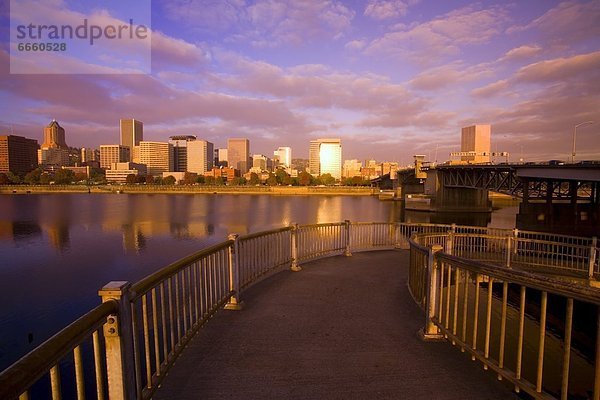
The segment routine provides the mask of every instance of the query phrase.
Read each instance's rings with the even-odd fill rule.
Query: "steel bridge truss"
[[[447,187],[477,189],[485,189],[530,200],[568,200],[575,201],[579,200],[590,201],[597,204],[600,199],[600,186],[598,182],[566,180],[558,180],[539,178],[524,178],[518,176],[517,169],[509,166],[497,166],[491,167],[487,166],[467,167],[462,166],[451,168],[439,168],[441,185]]]

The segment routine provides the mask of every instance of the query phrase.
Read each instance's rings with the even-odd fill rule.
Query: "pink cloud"
[[[419,2],[412,0],[408,1],[396,0],[369,0],[369,1],[364,10],[364,15],[379,20],[395,18],[397,17],[406,15],[409,6]]]
[[[396,25],[393,30],[372,41],[364,52],[368,55],[379,55],[404,58],[408,58],[418,63],[427,65],[446,56],[460,54],[461,46],[487,43],[495,36],[501,33],[508,19],[508,14],[504,8],[496,6],[481,10],[468,7],[456,10],[426,22],[409,26],[401,25]]]

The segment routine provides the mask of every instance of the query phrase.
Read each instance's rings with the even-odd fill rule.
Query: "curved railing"
[[[494,275],[488,266],[457,258],[461,256],[499,265],[509,265],[593,277],[599,277],[596,240],[510,230],[448,225],[399,223],[353,223],[345,221],[338,223],[298,225],[243,236],[231,235],[226,241],[191,255],[164,268],[132,285],[126,282],[111,282],[99,291],[103,304],[72,324],[0,374],[0,398],[28,398],[30,387],[41,377],[49,373],[53,399],[60,399],[61,389],[72,387],[78,398],[145,399],[150,398],[190,339],[220,308],[240,309],[242,292],[265,277],[284,268],[299,270],[301,264],[321,258],[364,251],[410,247],[409,287],[416,302],[426,309],[436,297],[430,297],[435,291],[439,299],[453,288],[451,276],[468,271],[469,276],[508,279],[505,275]],[[448,311],[441,314],[428,314],[426,332],[439,330],[454,340],[461,340],[447,326]],[[432,292],[430,273],[444,261],[440,276],[449,276]],[[559,292],[572,299],[579,298],[577,287],[570,294],[563,292]],[[435,245],[446,249],[445,253],[433,253],[430,248]],[[75,367],[71,378],[71,369],[70,353],[74,353]],[[93,341],[93,349],[86,354],[86,341]],[[94,379],[84,375],[84,371],[96,371]],[[60,378],[60,369],[69,372]],[[513,269],[510,273],[516,277],[521,276]]]
[[[575,283],[517,269],[514,264],[525,266],[525,260],[533,260],[527,269],[542,267],[542,271],[566,271],[570,275],[597,276],[597,261],[593,259],[597,251],[581,244],[585,239],[577,240],[567,237],[558,237],[556,242],[548,240],[548,235],[542,234],[543,238],[529,236],[521,242],[511,237],[484,234],[460,235],[453,230],[445,234],[414,234],[410,240],[409,289],[415,301],[425,311],[426,321],[422,336],[427,339],[447,339],[482,362],[485,368],[494,370],[500,379],[506,379],[514,384],[517,391],[522,390],[537,399],[560,398],[583,398],[592,393],[595,400],[600,397],[600,292],[583,281]],[[571,368],[574,351],[572,347],[574,302],[596,311],[595,320],[590,322],[596,324],[595,357],[595,369]],[[551,364],[561,366],[560,372],[544,370],[544,361],[562,352],[562,357]],[[554,306],[553,315],[560,320],[564,318],[564,326],[555,321],[550,332],[548,302],[550,297]],[[576,371],[578,382],[577,393],[570,393],[568,388]],[[518,306],[509,306],[509,293],[519,297]],[[513,325],[507,327],[507,317],[512,314]],[[526,312],[527,306],[536,310]],[[565,315],[555,316],[563,310]]]

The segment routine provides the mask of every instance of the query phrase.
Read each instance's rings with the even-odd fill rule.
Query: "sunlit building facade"
[[[169,142],[173,147],[173,171],[178,172],[187,172],[188,143],[196,140],[196,136],[188,135],[182,135],[180,136],[171,136]]]
[[[120,144],[130,148],[130,158],[126,161],[132,161],[133,151],[133,146],[138,146],[143,139],[143,122],[133,119],[120,119]]]
[[[214,147],[213,143],[203,140],[195,140],[187,143],[187,167],[186,171],[202,175],[209,171],[211,171],[213,167]]]
[[[279,147],[278,149],[274,151],[274,158],[277,160],[278,166],[282,166],[285,168],[289,168],[291,167],[292,159],[292,151],[291,147]]]
[[[249,170],[250,166],[250,156],[249,139],[243,138],[228,138],[227,153],[228,165],[233,168],[239,170],[241,175],[245,174]]]
[[[461,152],[473,152],[475,155],[465,155],[461,156],[461,161],[469,163],[490,163],[491,139],[491,125],[474,125],[462,128],[461,137]]]
[[[310,142],[309,155],[309,174],[316,176],[329,174],[336,179],[341,179],[342,175],[342,150],[341,139],[337,138],[332,138],[330,139],[318,139]]]
[[[172,145],[166,142],[142,141],[139,143],[140,149],[140,163],[146,165],[148,175],[157,176],[162,176],[162,172],[173,171],[173,166]]]
[[[121,163],[130,161],[130,148],[126,146],[120,145],[114,144],[116,145],[100,145],[100,168],[107,169],[111,169],[113,163]]]

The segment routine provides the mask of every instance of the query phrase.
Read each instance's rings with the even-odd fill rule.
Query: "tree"
[[[156,185],[163,185],[164,183],[164,179],[160,176],[155,176],[154,179],[153,183]]]
[[[163,184],[166,185],[174,185],[177,181],[175,177],[171,175],[167,176],[168,177],[163,178]]]
[[[215,177],[213,176],[206,176],[205,179],[205,183],[208,185],[215,185]]]
[[[305,171],[304,171],[300,173],[299,174],[298,179],[299,185],[303,186],[307,186],[311,184],[313,180],[313,178],[311,174]]]
[[[186,171],[182,180],[182,184],[187,185],[192,185],[197,182],[198,175],[195,173],[187,172]]]
[[[276,186],[278,183],[277,178],[274,174],[270,173],[268,179],[266,180],[266,184],[270,186]]]
[[[260,179],[257,173],[255,172],[251,172],[250,175],[250,180],[248,183],[253,186],[261,184],[260,183]]]
[[[242,185],[246,184],[246,179],[242,177],[234,177],[230,184],[236,186]]]
[[[148,175],[144,178],[146,178],[146,183],[149,184],[154,184],[154,177],[152,175]]]
[[[66,169],[60,169],[55,172],[54,180],[56,184],[68,184],[72,183],[75,178],[75,175],[73,171]]]
[[[43,185],[47,185],[51,182],[52,178],[50,174],[46,172],[43,172],[40,176],[39,183]]]
[[[287,177],[289,177],[289,175],[284,169],[280,168],[278,169],[277,169],[275,173],[277,180],[278,183],[283,184]]]
[[[6,175],[8,178],[11,184],[18,184],[22,183],[22,178],[12,172],[9,171]]]
[[[135,183],[137,183],[142,184],[146,182],[146,176],[144,175],[138,174],[137,176],[136,174]]]
[[[104,170],[99,168],[92,168],[90,171],[90,178],[93,182],[100,183],[104,183],[106,182]]]
[[[137,176],[134,174],[128,174],[126,178],[126,183],[129,184],[135,184]]]
[[[199,184],[204,184],[206,180],[205,176],[201,175],[198,175],[196,179],[196,182]]]
[[[10,180],[9,180],[7,175],[4,173],[0,173],[0,185],[5,185],[10,184]]]
[[[39,183],[40,179],[40,175],[41,176],[43,171],[39,168],[36,168],[25,175],[24,179],[25,183],[30,184],[30,185]]]
[[[88,178],[86,174],[84,173],[76,173],[74,177],[74,179],[76,182],[87,181]]]
[[[335,184],[335,179],[330,173],[327,173],[320,175],[318,179],[320,183],[320,184],[327,185],[331,185]]]

